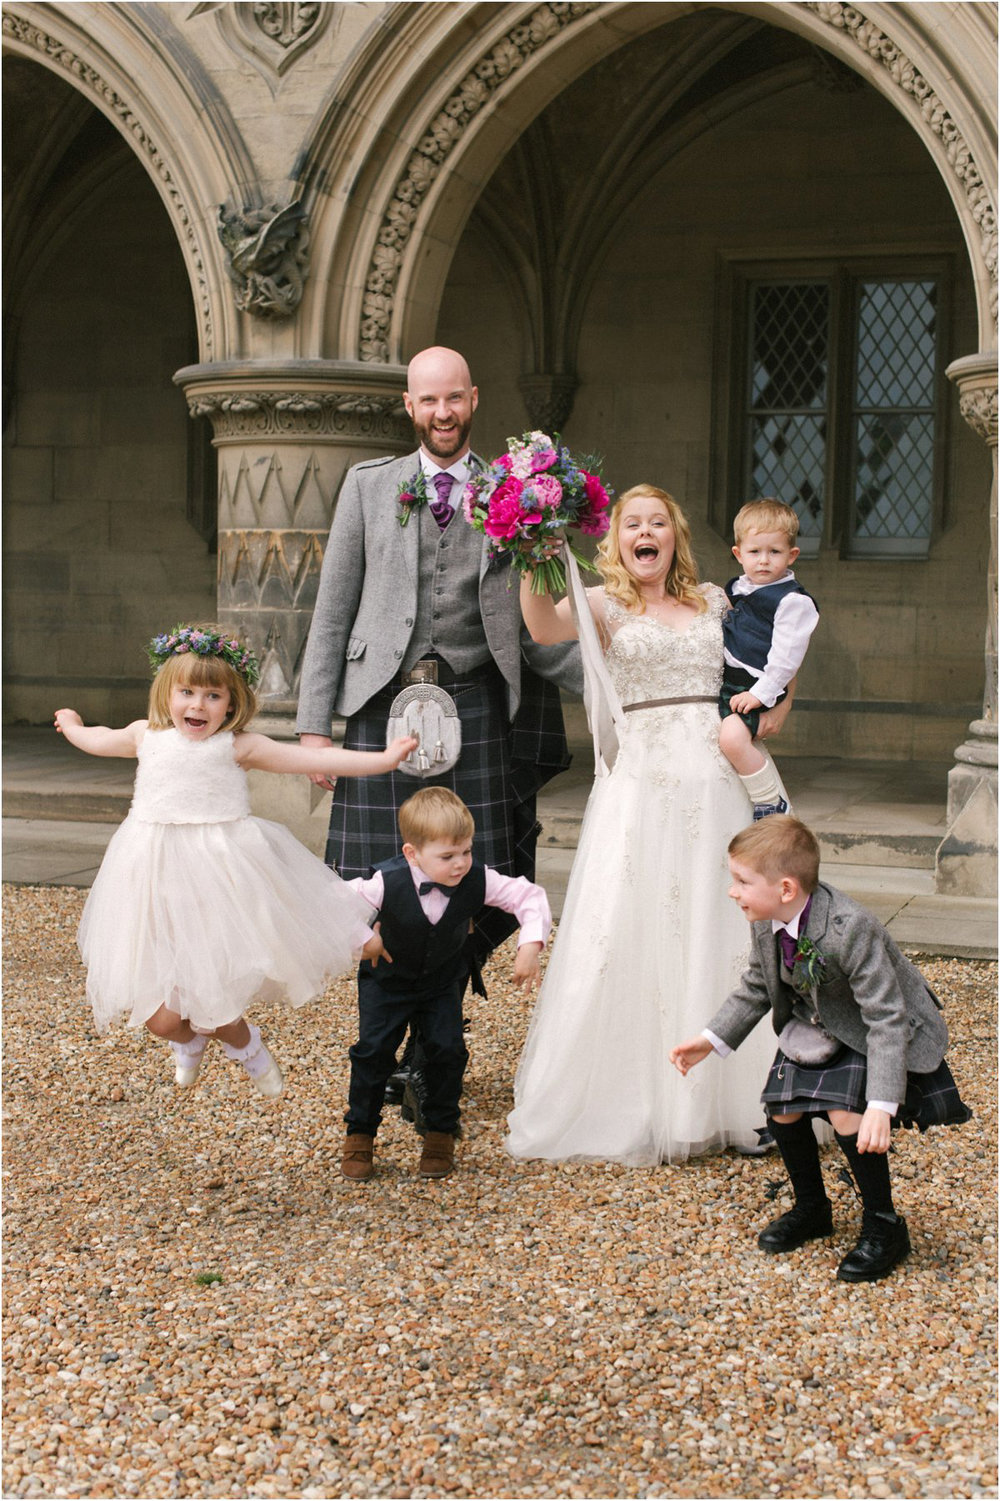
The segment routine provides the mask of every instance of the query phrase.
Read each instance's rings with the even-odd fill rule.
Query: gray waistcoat
[[[479,576],[484,538],[467,523],[459,505],[443,533],[426,505],[410,521],[419,527],[418,605],[415,625],[403,666],[406,671],[420,658],[436,651],[458,675],[485,664],[491,656],[483,627],[479,599]],[[453,488],[452,500],[460,499],[461,488]]]

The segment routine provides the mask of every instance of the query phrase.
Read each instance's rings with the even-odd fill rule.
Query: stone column
[[[409,451],[414,445],[413,430],[402,403],[406,368],[346,361],[298,360],[268,362],[248,360],[184,367],[173,378],[184,390],[192,417],[207,417],[212,423],[218,459],[218,619],[252,643],[261,663],[260,712],[256,727],[277,738],[292,738],[302,659],[316,595],[320,568],[337,495],[347,467],[363,459]],[[250,779],[255,812],[287,823],[312,849],[322,849],[328,798],[306,780],[256,774]]]
[[[944,894],[995,898],[998,887],[997,598],[997,499],[998,387],[996,351],[964,357],[950,364],[946,374],[959,386],[961,414],[977,434],[990,445],[993,470],[989,514],[988,609],[985,651],[985,686],[982,718],[971,723],[967,740],[957,748],[948,781],[947,833],[936,854],[936,890]]]

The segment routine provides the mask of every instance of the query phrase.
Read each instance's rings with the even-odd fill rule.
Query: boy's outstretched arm
[[[540,955],[544,946],[541,942],[527,942],[519,945],[516,952],[513,976],[514,985],[522,991],[529,992],[537,988],[540,977]]]
[[[713,1051],[712,1043],[706,1038],[700,1035],[672,1047],[669,1056],[669,1060],[678,1070],[682,1075],[686,1075],[690,1069],[699,1063]]]

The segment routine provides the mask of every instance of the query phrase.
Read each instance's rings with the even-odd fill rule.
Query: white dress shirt
[[[810,637],[819,619],[818,609],[808,596],[793,592],[785,595],[778,604],[773,621],[771,645],[763,672],[733,656],[728,649],[723,652],[728,665],[741,668],[755,677],[756,681],[751,691],[766,709],[773,706],[797,672],[804,658]],[[735,595],[748,596],[760,588],[768,588],[795,578],[794,571],[788,570],[782,579],[757,586],[744,574],[737,579],[733,587]]]
[[[469,456],[468,452],[449,466],[443,467],[436,463],[420,448],[420,463],[431,493],[431,498],[436,500],[436,492],[432,487],[435,476],[445,472],[452,477],[454,482],[449,500],[452,505],[457,508],[470,474]]]

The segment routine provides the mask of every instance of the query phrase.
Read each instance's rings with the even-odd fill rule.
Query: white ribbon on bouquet
[[[609,674],[597,629],[587,598],[575,557],[567,543],[561,552],[566,568],[567,592],[580,645],[584,676],[584,704],[594,744],[595,776],[609,775],[615,761],[625,718],[620,698]]]

